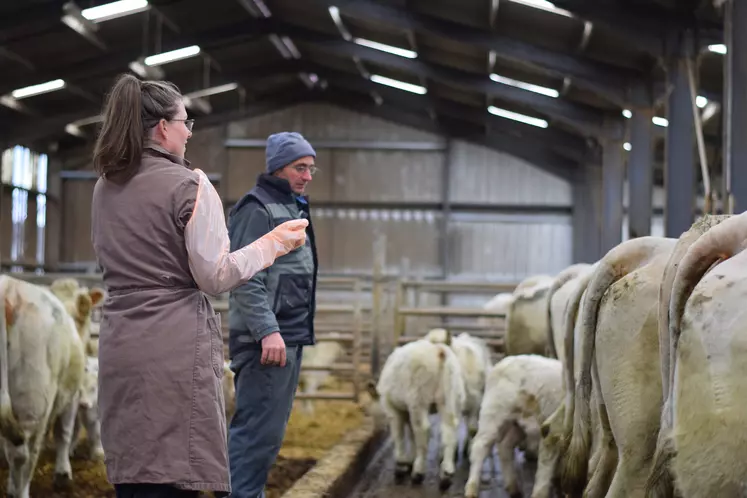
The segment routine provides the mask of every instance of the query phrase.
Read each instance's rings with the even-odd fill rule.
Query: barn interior
[[[733,0],[70,0],[22,0],[0,4],[0,274],[48,287],[57,279],[72,278],[84,286],[106,288],[91,240],[91,199],[98,176],[91,161],[106,95],[119,74],[170,81],[179,87],[194,128],[186,150],[190,166],[205,171],[223,201],[226,215],[265,169],[266,137],[280,131],[298,131],[315,147],[318,170],[308,188],[319,261],[319,294],[315,327],[319,344],[343,344],[342,352],[331,365],[309,365],[307,372],[327,372],[326,388],[298,394],[288,440],[268,497],[279,498],[366,414],[366,382],[378,378],[391,352],[439,326],[483,339],[496,363],[507,355],[507,312],[489,309],[488,302],[497,294],[518,292],[517,286],[536,275],[556,276],[573,265],[598,263],[612,248],[641,237],[680,238],[702,214],[741,214],[747,205],[747,154],[747,94],[739,90],[747,85],[747,4]],[[64,496],[115,496],[105,480],[102,464],[82,461],[73,466],[81,476]],[[347,423],[314,429],[314,412],[343,413]],[[228,294],[210,298],[221,314],[228,361]],[[53,492],[41,469],[31,484],[33,497]],[[327,438],[304,447],[303,435],[315,431],[333,434]],[[400,488],[385,488],[355,496],[384,496]],[[504,496],[497,483],[484,496]],[[93,329],[97,330],[102,310],[94,308]]]

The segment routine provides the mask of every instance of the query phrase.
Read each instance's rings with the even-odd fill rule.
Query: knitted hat
[[[300,133],[294,132],[283,132],[270,135],[267,140],[266,153],[266,169],[267,173],[271,173],[286,166],[299,158],[309,156],[316,157],[316,153],[312,146],[304,138]]]

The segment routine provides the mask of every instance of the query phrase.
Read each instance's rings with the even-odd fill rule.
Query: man
[[[306,245],[276,260],[273,265],[258,273],[247,283],[231,292],[229,311],[231,369],[235,372],[236,410],[230,423],[228,443],[231,475],[232,498],[264,498],[264,488],[270,468],[274,463],[283,440],[299,378],[303,346],[315,344],[313,327],[317,273],[317,258],[308,200],[304,193],[316,170],[314,149],[299,133],[283,132],[268,137],[266,149],[266,172],[260,175],[255,186],[235,205],[229,216],[229,234],[232,251],[249,244],[287,219],[304,218],[309,220]]]

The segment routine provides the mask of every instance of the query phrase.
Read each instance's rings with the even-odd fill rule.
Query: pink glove
[[[199,179],[199,184],[193,214],[185,228],[185,241],[189,259],[189,264],[193,277],[201,290],[211,295],[217,295],[231,290],[246,282],[259,271],[269,266],[279,257],[305,244],[306,238],[305,230],[309,222],[304,219],[292,220],[282,224],[250,244],[230,253],[230,244],[225,221],[222,200],[202,170],[196,169]]]
[[[306,241],[306,234],[305,230],[308,225],[308,221],[304,219],[295,219],[280,224],[271,231],[254,242],[256,243],[262,241],[261,246],[271,254],[271,260],[284,255],[295,249],[303,246]]]

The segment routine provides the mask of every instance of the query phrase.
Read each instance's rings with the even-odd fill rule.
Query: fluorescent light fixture
[[[196,45],[190,46],[163,53],[150,56],[144,59],[144,63],[149,66],[155,66],[164,64],[194,56],[200,53],[200,47]]]
[[[520,3],[526,5],[542,10],[564,16],[569,17],[575,17],[572,13],[566,10],[556,7],[552,2],[545,0],[510,0],[516,3]]]
[[[628,119],[632,118],[632,113],[629,109],[625,109],[622,111],[622,115],[626,118]]]
[[[489,106],[487,111],[494,115],[542,128],[547,128],[549,124],[545,120],[524,115],[493,106]]]
[[[701,96],[697,96],[696,99],[696,103],[697,107],[702,108],[703,108],[707,105],[708,101],[709,100],[705,97]]]
[[[57,79],[51,81],[18,89],[11,92],[11,96],[16,99],[22,99],[31,96],[45,93],[61,89],[65,87],[65,82],[61,79]]]
[[[0,105],[4,106],[17,111],[22,112],[24,108],[22,104],[18,100],[14,98],[9,95],[0,96]]]
[[[713,44],[708,46],[708,50],[714,53],[722,54],[726,54],[727,52],[727,48],[725,44]]]
[[[298,59],[302,57],[298,49],[290,38],[286,36],[279,37],[282,42],[286,47],[294,59]]]
[[[541,94],[555,98],[559,97],[559,93],[557,90],[512,79],[493,73],[490,74],[490,79],[495,82],[520,88],[532,92]]]
[[[121,0],[82,10],[81,13],[86,19],[97,22],[101,22],[112,19],[148,10],[150,6],[147,0]]]
[[[72,123],[70,123],[65,126],[65,132],[71,135],[83,138],[85,137],[85,135],[81,129],[76,125]]]
[[[624,150],[629,151],[633,148],[629,142],[625,142],[623,145]]]
[[[149,66],[145,65],[142,58],[137,60],[129,63],[128,66],[130,70],[138,75],[144,79],[161,80],[165,78],[165,72],[160,67],[154,66]]]
[[[652,119],[652,123],[659,126],[666,127],[668,126],[668,121],[667,119],[662,117],[654,116]]]
[[[329,6],[328,10],[338,30],[343,37],[346,41],[350,41],[352,38],[352,36],[346,28],[343,23],[340,15],[339,8],[333,5]]]
[[[230,91],[234,90],[238,88],[238,83],[229,83],[227,84],[221,85],[208,88],[189,93],[184,95],[185,97],[194,98],[199,98],[213,95]]]
[[[379,75],[371,75],[370,80],[376,83],[389,86],[414,93],[421,94],[426,94],[427,90],[425,87],[404,82]]]
[[[360,38],[354,38],[353,42],[359,45],[389,53],[403,57],[412,59],[417,58],[417,53],[414,51],[377,42]]]

